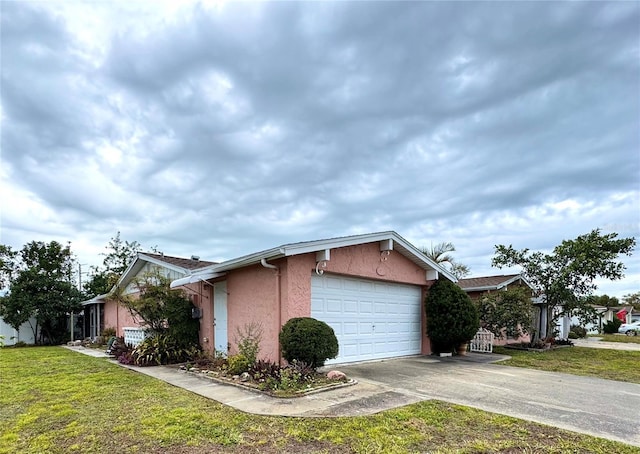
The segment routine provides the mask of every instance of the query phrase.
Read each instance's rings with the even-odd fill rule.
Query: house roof
[[[143,256],[147,257],[152,258],[160,262],[176,266],[182,268],[186,270],[193,270],[216,264],[217,262],[206,261],[202,260],[195,256],[189,259],[185,258],[172,256],[168,256],[163,254],[144,253]]]
[[[272,260],[285,257],[375,242],[379,242],[391,240],[391,247],[426,271],[435,271],[436,275],[441,274],[451,281],[456,282],[456,278],[446,269],[432,260],[410,243],[394,231],[381,232],[348,236],[286,244],[270,249],[246,255],[202,268],[194,271],[192,275],[172,282],[173,287],[221,276],[228,271],[260,263],[264,260]]]
[[[509,275],[500,275],[479,277],[462,279],[458,280],[458,285],[464,290],[468,292],[473,291],[477,291],[498,290],[520,280],[532,289],[532,285],[520,274],[511,274]]]

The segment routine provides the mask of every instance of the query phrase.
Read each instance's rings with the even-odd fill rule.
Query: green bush
[[[248,371],[252,364],[249,359],[242,354],[229,356],[227,363],[227,370],[229,374],[234,375],[239,375],[243,373]]]
[[[614,317],[611,321],[607,321],[603,326],[603,332],[606,334],[615,334],[618,332],[618,328],[620,327],[622,323],[618,318]]]
[[[174,338],[166,334],[158,334],[147,338],[138,345],[134,350],[132,354],[133,359],[138,366],[146,366],[172,364],[188,361],[198,353],[198,348],[191,346],[187,346],[181,342],[176,341]]]
[[[290,364],[294,361],[302,362],[314,368],[323,366],[326,360],[334,358],[338,355],[339,349],[337,339],[333,330],[330,326],[323,322],[309,317],[302,317],[289,319],[282,328],[279,337],[283,356]]]
[[[439,279],[431,287],[425,301],[425,308],[427,320],[427,334],[430,339],[434,353],[451,352],[461,344],[468,342],[476,335],[480,325],[478,311],[476,306],[462,289],[447,279]]]
[[[587,336],[587,331],[584,327],[576,325],[573,325],[570,327],[569,338],[573,339],[582,338],[586,338]],[[574,337],[571,336],[572,332],[576,336]]]

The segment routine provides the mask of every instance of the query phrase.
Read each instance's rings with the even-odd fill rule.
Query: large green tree
[[[34,241],[27,244],[18,252],[9,254],[10,248],[3,246],[2,253],[11,257],[11,262],[4,261],[2,273],[9,286],[9,293],[0,299],[0,316],[16,330],[23,324],[29,322],[37,343],[59,343],[65,339],[67,331],[67,314],[79,310],[81,297],[73,279],[73,266],[74,260],[69,243],[65,246],[55,241],[48,243]],[[35,325],[30,321],[35,319]]]
[[[455,246],[450,242],[442,242],[434,245],[432,244],[430,248],[424,247],[421,249],[422,253],[435,262],[444,266],[458,279],[462,278],[470,274],[470,269],[465,265],[456,261],[451,253],[456,251]]]
[[[504,291],[495,292],[484,295],[476,301],[478,306],[481,323],[484,328],[490,331],[498,338],[511,337],[516,339],[522,335],[527,333],[531,330],[532,314],[532,305],[530,292],[526,288],[514,286]]]
[[[640,291],[637,292],[628,294],[627,294],[622,297],[622,303],[626,305],[632,305],[636,310],[640,310]]]
[[[533,252],[528,249],[515,250],[512,246],[497,245],[492,263],[494,267],[520,267],[523,275],[534,286],[536,294],[541,298],[541,307],[546,313],[546,327],[539,327],[550,334],[558,319],[565,315],[576,315],[584,321],[592,321],[595,314],[587,299],[597,288],[595,281],[599,278],[617,280],[624,277],[625,266],[619,259],[619,255],[630,255],[635,245],[635,238],[618,238],[617,233],[603,234],[598,228],[573,240],[564,240],[549,253],[537,251]]]

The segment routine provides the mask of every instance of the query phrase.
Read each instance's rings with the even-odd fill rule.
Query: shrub
[[[213,355],[207,352],[199,351],[191,358],[195,366],[201,369],[221,369],[227,365],[227,360],[226,355],[220,352],[215,352]]]
[[[618,332],[618,328],[620,327],[622,323],[618,318],[615,317],[611,320],[606,322],[603,326],[603,332],[607,334],[614,334]]]
[[[425,301],[425,308],[427,320],[427,332],[432,344],[432,349],[436,353],[453,351],[457,346],[471,340],[477,332],[480,324],[477,308],[466,293],[458,286],[446,279],[439,279],[431,287]]]
[[[243,373],[248,371],[251,365],[248,359],[242,354],[237,354],[229,357],[227,363],[227,370],[229,374],[234,375],[239,375]]]
[[[282,328],[279,337],[283,356],[290,364],[294,361],[304,362],[311,367],[315,368],[323,366],[326,360],[334,358],[338,355],[339,349],[337,339],[333,330],[330,326],[323,322],[309,317],[301,317],[288,320]]]
[[[130,353],[133,351],[133,347],[129,345],[125,344],[123,337],[116,337],[111,346],[107,351],[107,353],[113,356],[117,359],[125,353]]]
[[[259,323],[254,322],[243,326],[243,329],[237,328],[236,337],[238,352],[245,357],[250,365],[256,364],[263,332],[262,327]]]
[[[134,349],[132,356],[136,365],[143,366],[173,364],[187,361],[197,354],[198,350],[195,346],[186,346],[182,343],[176,341],[173,337],[166,334],[157,334],[144,340]]]
[[[116,336],[116,329],[112,327],[107,327],[102,331],[101,336],[106,339],[109,339]]]
[[[135,362],[132,352],[128,351],[123,353],[122,353],[117,359],[119,363],[126,365],[133,365]]]
[[[574,331],[570,331],[568,334],[568,339],[577,339],[580,337]]]
[[[587,336],[587,332],[586,328],[583,327],[578,325],[571,325],[569,335],[569,337],[573,339],[582,338],[586,338]],[[576,337],[571,337],[572,332]]]
[[[270,361],[258,360],[252,365],[250,367],[248,371],[253,380],[259,383],[262,389],[274,389],[279,382],[281,369],[279,365]]]
[[[572,346],[574,345],[572,341],[568,339],[556,339],[555,341],[555,345],[560,346]]]

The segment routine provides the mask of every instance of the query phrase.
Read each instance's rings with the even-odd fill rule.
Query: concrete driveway
[[[362,382],[386,387],[389,398],[393,400],[394,396],[412,397],[418,400],[437,399],[542,423],[553,426],[640,446],[640,385],[614,381],[484,363],[481,354],[473,354],[466,358],[452,358],[418,357],[344,366],[340,370]],[[356,405],[356,401],[332,407],[330,411],[338,413],[346,410],[343,406]]]

